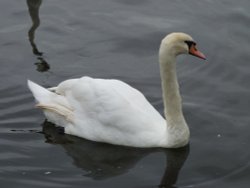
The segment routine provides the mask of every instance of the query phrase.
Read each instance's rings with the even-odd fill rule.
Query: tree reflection
[[[157,152],[161,152],[166,155],[167,165],[163,176],[159,186],[161,188],[174,188],[177,181],[179,172],[188,156],[189,152],[189,146],[183,148],[177,149],[160,149],[162,148],[150,149],[134,148],[130,147],[116,146],[108,144],[92,142],[87,140],[72,136],[64,134],[63,129],[55,126],[49,122],[45,121],[43,125],[43,132],[45,136],[47,143],[54,144],[60,144],[65,150],[68,155],[73,158],[73,162],[75,166],[82,169],[86,172],[88,172],[84,175],[94,179],[105,179],[127,173],[131,169],[144,157],[151,153]]]
[[[35,33],[36,29],[40,26],[39,10],[42,3],[42,0],[27,0],[27,3],[29,11],[30,16],[32,21],[32,25],[29,30],[28,33],[29,40],[32,47],[33,54],[37,56],[38,63],[37,61],[35,64],[37,67],[37,71],[42,72],[48,71],[50,68],[49,64],[46,61],[43,57],[43,52],[39,51],[36,44],[35,43]]]

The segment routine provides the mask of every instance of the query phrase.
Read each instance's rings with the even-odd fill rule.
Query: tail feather
[[[28,81],[28,86],[35,98],[38,103],[36,106],[37,107],[43,109],[47,118],[53,122],[57,122],[58,116],[59,115],[65,117],[66,120],[70,122],[74,121],[73,120],[73,110],[70,106],[65,97],[66,96],[62,96],[50,91],[47,89],[29,80]],[[57,114],[56,116],[54,115],[53,114]]]
[[[46,110],[50,111],[65,117],[66,120],[70,122],[73,122],[73,114],[72,110],[65,108],[67,107],[57,105],[53,105],[43,104],[40,103],[36,105],[36,107]]]
[[[29,80],[28,81],[28,86],[36,100],[40,103],[49,103],[51,102],[51,98],[56,97],[56,94],[53,93],[49,91],[45,88],[44,88],[37,84]]]

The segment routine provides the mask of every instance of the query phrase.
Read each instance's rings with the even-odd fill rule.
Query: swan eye
[[[189,50],[194,44],[195,47],[196,43],[193,41],[185,41],[185,42],[188,46]]]

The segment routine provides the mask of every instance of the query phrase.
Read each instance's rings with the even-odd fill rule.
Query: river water
[[[155,187],[246,188],[250,187],[250,153],[249,149],[250,139],[250,55],[249,51],[250,37],[250,1],[246,0],[235,1],[231,0],[176,1],[164,0],[85,0],[79,1],[53,0],[49,1],[35,0],[1,0],[0,35],[0,81],[0,179],[1,187],[35,188],[67,187],[108,188],[112,187],[127,188]],[[86,75],[95,77],[120,79],[141,90],[159,112],[163,113],[158,62],[157,55],[160,42],[165,35],[174,31],[188,32],[197,41],[199,49],[207,55],[207,62],[190,56],[182,56],[178,58],[177,69],[183,103],[184,114],[191,131],[190,146],[177,150],[155,149],[136,149],[91,142],[86,140],[62,134],[61,129],[45,121],[43,114],[34,107],[34,100],[26,85],[26,80],[30,79],[46,87],[53,86],[66,79],[75,78]]]

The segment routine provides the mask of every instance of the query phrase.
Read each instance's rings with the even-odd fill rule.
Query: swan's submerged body
[[[166,120],[162,117],[140,92],[122,81],[110,79],[96,79],[88,77],[84,77],[77,79],[66,80],[55,87],[48,90],[30,81],[28,83],[30,89],[38,102],[37,106],[43,109],[46,117],[50,121],[65,128],[65,133],[85,138],[94,141],[127,146],[140,147],[166,147],[170,148],[183,146],[187,144],[189,140],[189,131],[182,113],[181,102],[175,70],[175,54],[167,47],[165,43],[171,40],[166,37],[162,42],[160,50],[160,57],[161,73]],[[185,34],[179,34],[176,36],[183,35],[188,39],[192,41],[192,38]]]

